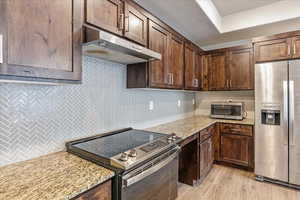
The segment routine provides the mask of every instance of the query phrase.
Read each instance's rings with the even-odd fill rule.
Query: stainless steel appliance
[[[150,60],[156,60],[156,59],[160,60],[162,57],[160,53],[155,52],[140,45],[134,43],[112,34],[104,31],[85,24],[84,26],[85,30],[85,43],[83,43],[83,51],[84,55],[86,55],[94,57],[98,57],[103,59],[112,61],[124,64],[130,64],[146,62]]]
[[[116,131],[66,143],[67,151],[69,152],[113,170],[116,172],[116,177],[113,182],[113,199],[116,200],[175,200],[177,196],[178,168],[178,154],[180,149],[177,144],[181,139],[175,135],[170,135],[145,131],[128,128]]]
[[[300,86],[300,60],[287,61],[259,64],[255,65],[255,172],[258,180],[278,183],[293,187],[299,187],[300,183]]]
[[[243,120],[245,118],[245,114],[246,115],[244,102],[237,102],[229,101],[227,102],[213,102],[211,105],[211,112],[210,116],[211,118],[226,119]]]

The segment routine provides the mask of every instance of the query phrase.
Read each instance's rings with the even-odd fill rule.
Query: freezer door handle
[[[285,127],[288,122],[288,81],[283,81],[283,124]],[[288,145],[288,133],[287,133],[285,134],[284,135],[284,145]],[[286,126],[285,128],[287,128]]]
[[[289,115],[290,113],[289,125],[290,139],[291,137],[290,144],[291,146],[295,146],[295,141],[294,124],[294,111],[295,107],[294,102],[294,81],[292,80],[290,80],[289,85],[290,104],[290,110]]]

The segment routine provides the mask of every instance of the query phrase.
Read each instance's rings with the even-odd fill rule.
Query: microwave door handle
[[[141,173],[133,177],[127,179],[123,179],[124,185],[123,187],[128,187],[133,184],[140,181],[141,180],[153,174],[158,171],[162,168],[164,167],[172,161],[178,156],[179,149],[171,155],[166,159],[162,161],[156,165],[155,165]]]

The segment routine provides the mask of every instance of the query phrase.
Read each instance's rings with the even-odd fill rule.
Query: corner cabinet
[[[201,68],[200,64],[201,64],[200,60],[200,56],[197,50],[197,46],[196,48],[194,45],[187,43],[186,42],[185,49],[185,89],[188,90],[193,90],[195,91],[200,90],[201,81],[200,78]]]
[[[37,1],[33,3],[29,0],[2,0],[0,4],[0,32],[2,43],[2,57],[0,65],[0,73],[1,79],[28,81],[45,81],[49,82],[66,81],[80,81],[82,65],[81,60],[82,23],[83,15],[83,5],[82,0],[72,0],[68,1],[52,0]]]

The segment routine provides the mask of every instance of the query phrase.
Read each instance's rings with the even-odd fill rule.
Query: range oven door
[[[161,155],[158,157],[138,168],[128,173],[122,177],[122,183],[121,200],[174,200],[177,198],[178,170],[178,159],[179,147],[177,147]]]

